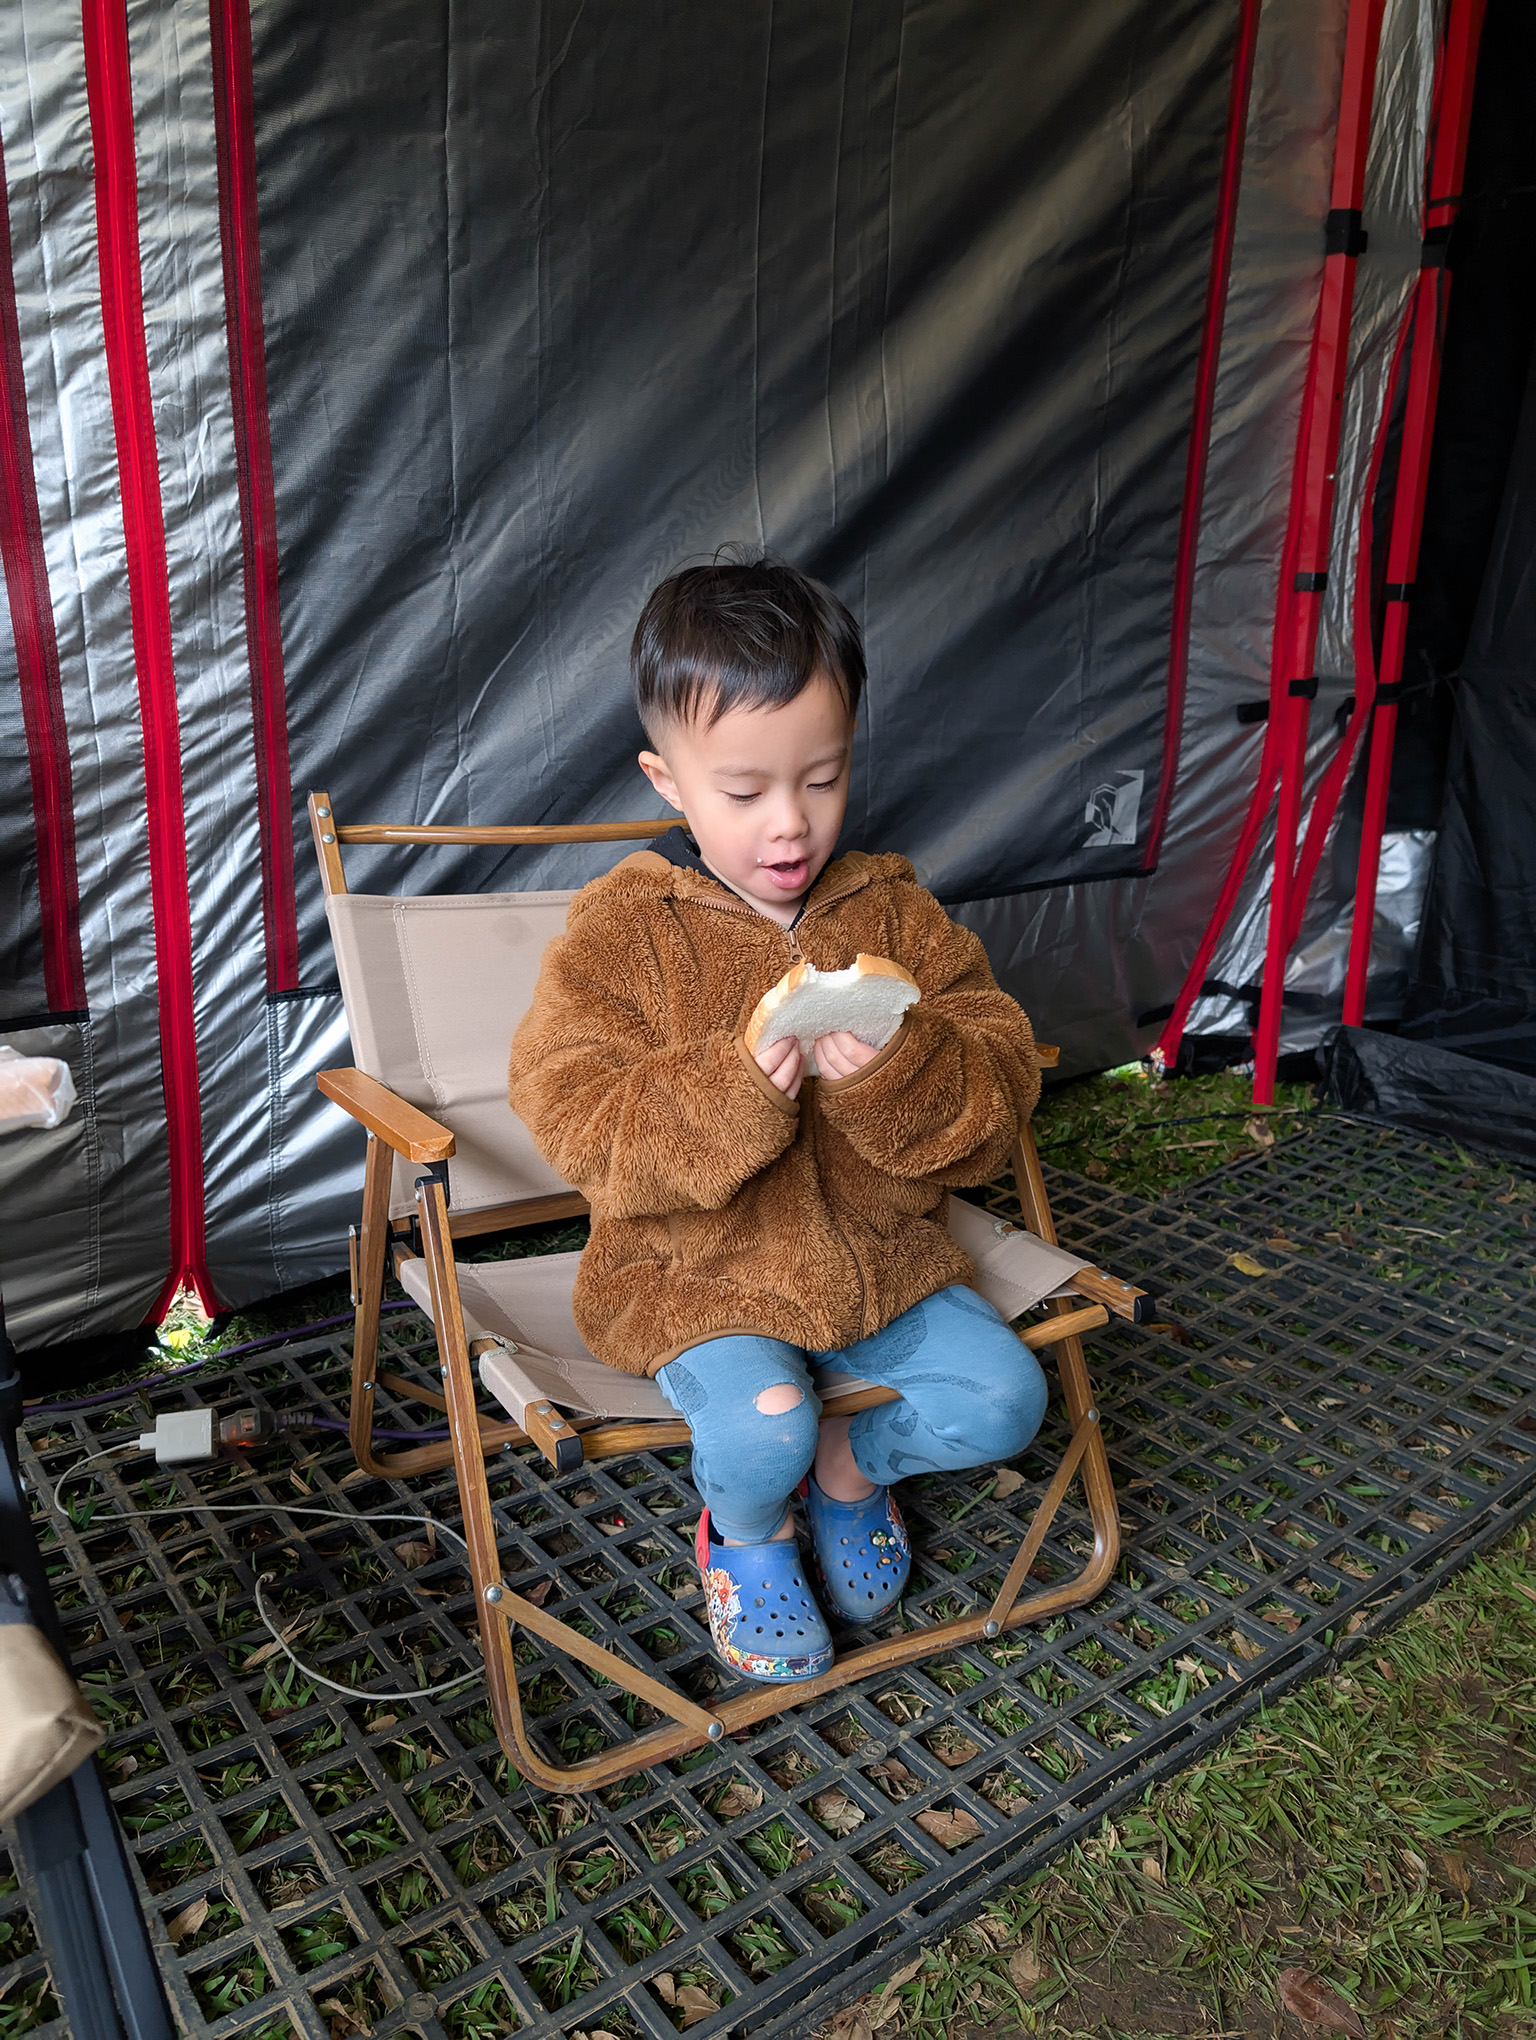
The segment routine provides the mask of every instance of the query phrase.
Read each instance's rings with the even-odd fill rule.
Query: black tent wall
[[[85,1104],[67,1139],[7,1144],[8,1308],[23,1346],[139,1321],[182,1278],[231,1305],[340,1267],[361,1158],[313,1077],[349,1054],[311,866],[288,799],[321,782],[353,819],[528,821],[654,814],[636,767],[624,648],[641,598],[660,573],[730,538],[770,544],[833,580],[866,624],[872,664],[847,840],[901,850],[987,944],[998,972],[1078,1070],[1124,1059],[1150,1041],[1136,1016],[1172,997],[1222,870],[1258,752],[1233,707],[1262,693],[1307,335],[1317,300],[1346,0],[1268,0],[1259,17],[1181,717],[1166,712],[1171,588],[1240,0],[1099,0],[1090,8],[1001,8],[976,0],[517,9],[259,0],[16,0],[0,13],[0,112],[11,248],[0,268],[1,443],[10,515],[0,653],[16,677],[1,756],[13,873],[3,893],[8,1039],[69,1057]],[[1368,187],[1372,255],[1356,321],[1339,519],[1353,519],[1391,331],[1414,272],[1434,7],[1388,0]],[[611,854],[365,853],[352,883],[430,889],[578,884]],[[1178,772],[1156,871],[1149,868],[1153,791],[1175,752]],[[1348,559],[1328,600],[1348,615]]]

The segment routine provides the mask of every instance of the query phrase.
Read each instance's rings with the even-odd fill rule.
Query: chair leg
[[[385,1470],[372,1453],[372,1436],[379,1344],[380,1306],[385,1275],[393,1152],[371,1132],[367,1140],[361,1236],[357,1255],[352,1382],[349,1412],[349,1439],[358,1464],[375,1475]]]
[[[617,1652],[594,1642],[505,1588],[501,1575],[470,1356],[463,1326],[445,1201],[439,1183],[422,1183],[418,1199],[452,1438],[447,1448],[425,1448],[451,1455],[457,1476],[492,1710],[502,1749],[525,1776],[551,1791],[593,1791],[733,1733],[840,1688],[957,1646],[978,1643],[1093,1600],[1112,1574],[1120,1546],[1118,1512],[1109,1463],[1080,1340],[1060,1331],[1052,1341],[1074,1437],[1042,1500],[992,1608],[865,1646],[842,1657],[826,1674],[788,1690],[777,1686],[754,1687],[706,1711],[639,1669]],[[550,1763],[532,1747],[521,1709],[511,1640],[514,1622],[653,1705],[671,1720],[571,1767]],[[1094,1534],[1094,1551],[1076,1578],[1047,1585],[1023,1601],[1015,1598],[1075,1476],[1083,1480]],[[1026,1133],[1019,1171],[1021,1199],[1030,1229],[1055,1242],[1039,1166]],[[1058,1299],[1052,1314],[1071,1318],[1075,1306]],[[592,1457],[594,1431],[583,1434]],[[655,1443],[656,1426],[642,1430]],[[611,1426],[620,1436],[632,1427]]]

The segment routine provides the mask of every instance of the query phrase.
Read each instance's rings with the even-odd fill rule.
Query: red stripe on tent
[[[278,547],[268,419],[260,271],[248,0],[210,0],[215,122],[226,313],[244,569],[245,611],[254,732],[268,992],[292,990],[299,982],[291,785],[278,596]]]
[[[0,550],[12,622],[33,800],[46,1000],[52,1013],[79,1013],[86,1008],[86,995],[80,939],[72,787],[57,647],[35,482],[15,297],[8,209],[0,202]],[[3,157],[0,153],[0,200],[7,189]]]
[[[147,841],[155,938],[162,1069],[171,1174],[171,1270],[156,1311],[158,1316],[184,1281],[191,1281],[207,1308],[215,1301],[205,1262],[202,1148],[179,724],[174,675],[163,515],[147,360],[141,284],[135,144],[125,0],[83,0],[86,84],[93,145],[98,255],[105,346],[121,489],[128,585],[145,759]]]
[[[1176,779],[1182,736],[1188,666],[1194,574],[1212,427],[1216,383],[1229,282],[1261,0],[1241,0],[1229,100],[1209,277],[1196,374],[1191,432],[1175,566],[1163,760],[1149,833],[1145,869],[1156,867]]]

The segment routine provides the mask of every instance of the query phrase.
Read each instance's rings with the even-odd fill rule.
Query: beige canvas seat
[[[563,1789],[591,1789],[760,1719],[786,1703],[784,1688],[751,1687],[710,1710],[506,1588],[501,1579],[484,1459],[531,1440],[562,1473],[590,1458],[687,1443],[689,1430],[653,1382],[608,1369],[585,1348],[571,1311],[578,1252],[458,1262],[453,1241],[585,1212],[585,1199],[549,1168],[505,1099],[510,1039],[532,996],[545,946],[563,928],[570,892],[400,897],[347,891],[340,856],[343,843],[538,843],[649,838],[655,823],[488,830],[338,823],[326,793],[308,802],[356,1066],[321,1074],[320,1089],[368,1130],[362,1221],[353,1231],[352,1284],[355,1314],[350,1439],[360,1467],[403,1476],[453,1463],[461,1492],[492,1704],[503,1747],[530,1776]],[[1032,1138],[1025,1127],[1014,1160],[1023,1227],[951,1197],[947,1222],[976,1265],[976,1287],[1011,1321],[1044,1310],[1018,1333],[1026,1346],[1054,1353],[1074,1435],[988,1611],[865,1646],[839,1657],[831,1672],[795,1691],[798,1700],[936,1649],[1075,1606],[1098,1593],[1118,1555],[1118,1514],[1079,1337],[1114,1313],[1140,1319],[1147,1297],[1057,1246]],[[557,1765],[531,1745],[522,1718],[509,1637],[515,1622],[650,1702],[666,1724],[574,1767]],[[437,1334],[443,1393],[379,1369],[379,1306],[388,1271],[430,1315]],[[1083,1479],[1095,1550],[1077,1577],[1020,1600],[1020,1591],[1050,1523],[1075,1477]],[[385,1454],[375,1450],[373,1404],[380,1387],[447,1412],[450,1440]],[[841,1415],[895,1394],[828,1367],[817,1380],[824,1408]],[[501,1405],[501,1418],[478,1406],[483,1394]]]

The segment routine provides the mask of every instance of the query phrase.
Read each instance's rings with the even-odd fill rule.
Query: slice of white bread
[[[895,1034],[906,1008],[919,999],[919,988],[909,973],[893,960],[860,953],[850,968],[825,972],[808,963],[797,964],[760,1000],[743,1034],[746,1047],[751,1054],[783,1037],[794,1036],[800,1043],[808,1076],[818,1074],[813,1054],[816,1038],[844,1030],[871,1047],[882,1048]]]

